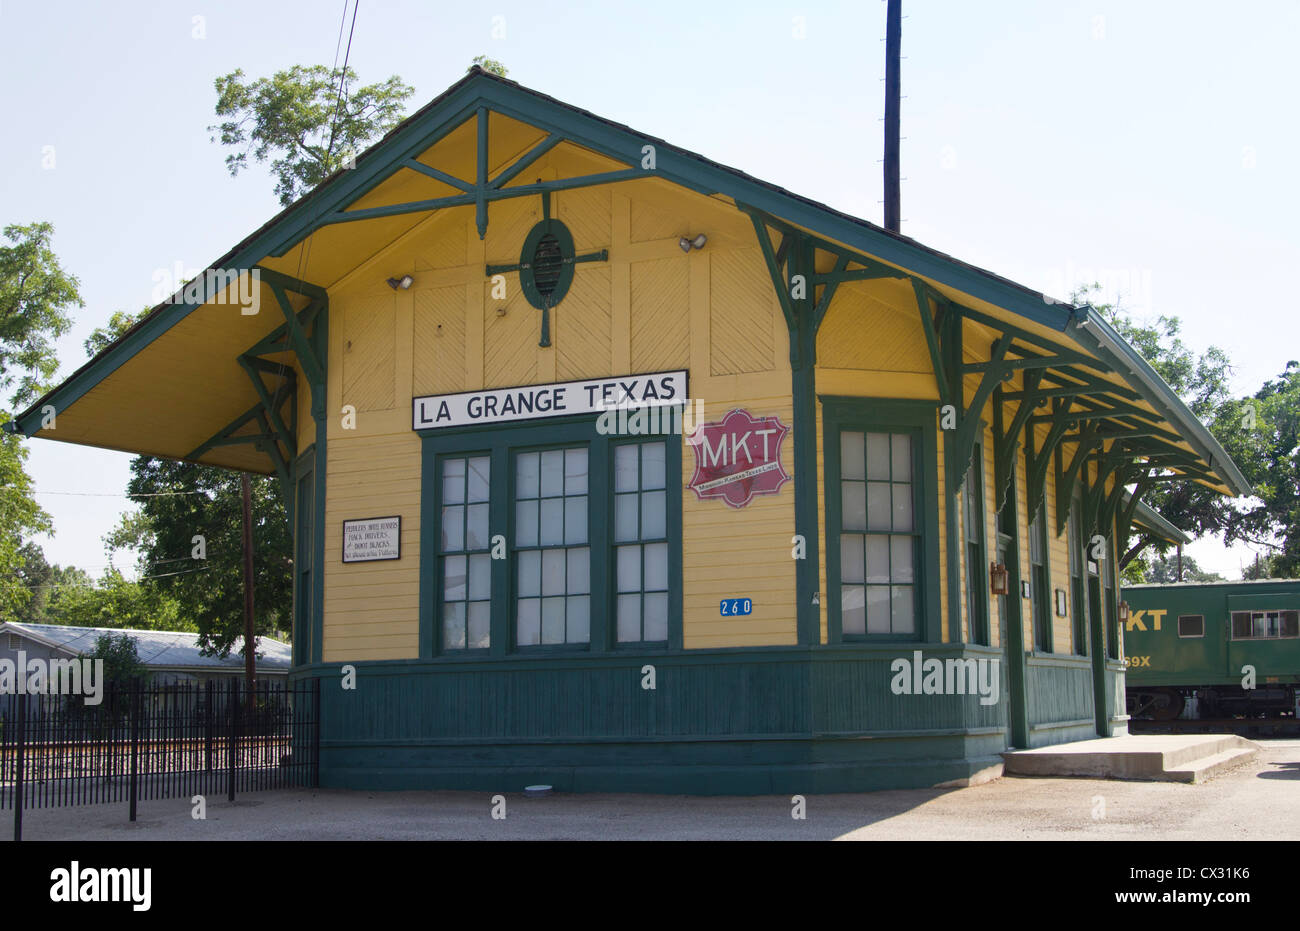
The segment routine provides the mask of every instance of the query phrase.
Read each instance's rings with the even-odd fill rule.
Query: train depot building
[[[1150,367],[1089,307],[1074,308],[872,225],[499,77],[475,70],[213,264],[202,289],[176,295],[14,421],[23,434],[277,476],[296,538],[292,677],[322,677],[321,783],[339,787],[605,790],[706,793],[826,792],[967,782],[997,771],[1001,751],[1126,732],[1115,548],[1147,488],[1178,476],[1235,496],[1250,490],[1235,465]]]

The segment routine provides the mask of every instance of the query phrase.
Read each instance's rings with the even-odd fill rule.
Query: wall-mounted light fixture
[[[1009,592],[1009,574],[1005,565],[1000,563],[992,563],[990,566],[990,592],[994,595],[1007,595]]]
[[[390,277],[385,281],[391,288],[395,290],[399,289],[406,290],[410,288],[413,283],[413,279],[411,275],[407,274],[400,277]]]
[[[689,253],[693,248],[698,250],[703,248],[707,241],[707,236],[704,234],[699,234],[692,238],[684,236],[679,239],[679,246],[684,252]]]
[[[1022,580],[1020,584],[1022,599],[1032,599],[1032,588],[1030,580]]]
[[[1129,604],[1125,601],[1120,601],[1118,605],[1118,620],[1125,623],[1129,618]]]

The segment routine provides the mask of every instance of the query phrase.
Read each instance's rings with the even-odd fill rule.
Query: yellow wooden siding
[[[686,256],[632,263],[630,269],[631,344],[630,350],[631,367],[634,372],[646,372],[676,368],[689,362],[690,325],[682,316],[682,309],[688,305],[689,267]]]
[[[931,365],[921,323],[910,288],[905,294],[883,282],[858,282],[840,285],[818,335],[818,363],[824,367],[887,372],[909,372],[923,375],[933,381]]]
[[[466,382],[466,285],[455,285],[442,288],[414,290],[413,354],[414,372],[412,392],[416,395],[462,391]]]
[[[711,374],[718,375],[771,370],[772,366],[772,325],[774,317],[781,314],[764,260],[758,247],[750,249],[711,253],[709,257],[711,279],[710,324]]]
[[[412,431],[363,436],[340,429],[331,431],[327,463],[327,488],[324,535],[324,622],[323,661],[407,658],[418,656],[418,545],[420,521],[420,442]],[[341,560],[342,521],[350,518],[401,515],[402,559],[393,562],[344,564]]]
[[[341,308],[343,342],[341,361],[343,376],[343,404],[353,405],[358,412],[391,409],[396,405],[393,375],[396,345],[396,328],[395,317],[396,295],[371,294],[348,302]]]
[[[985,554],[985,564],[995,562],[997,552],[997,527],[996,488],[994,470],[994,451],[995,443],[991,426],[984,430],[982,467],[985,502],[984,510],[985,524],[984,530]],[[989,592],[989,578],[986,564],[984,577],[984,584],[991,645],[1000,646],[1002,642],[1002,634],[999,624],[999,610],[998,597]]]
[[[551,312],[552,335],[556,366],[555,377],[561,381],[597,377],[609,371],[612,318],[611,293],[611,272],[607,265],[588,264],[579,266],[570,290],[560,305]],[[534,312],[536,326],[540,326],[540,312]]]
[[[745,508],[735,509],[718,499],[699,500],[693,490],[683,489],[683,578],[684,646],[690,648],[797,643],[797,624],[794,599],[795,565],[791,552],[794,529],[794,481],[786,483],[777,496],[756,496]],[[692,388],[695,394],[706,399],[705,418],[709,421],[721,420],[731,408],[746,408],[756,416],[778,416],[783,424],[792,424],[792,406],[786,374],[751,378],[749,387],[763,392],[738,396],[716,391],[706,378]],[[752,616],[721,617],[719,602],[727,597],[751,597],[754,601]],[[683,444],[683,485],[690,481],[695,465],[695,447]],[[788,475],[794,475],[792,430],[783,443],[781,459]]]

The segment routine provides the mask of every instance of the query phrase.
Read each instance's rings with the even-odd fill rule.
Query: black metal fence
[[[21,839],[22,811],[28,809],[128,801],[131,821],[136,819],[137,801],[224,793],[231,802],[237,792],[319,785],[319,679],[289,683],[260,680],[250,689],[242,679],[224,682],[186,683],[163,686],[106,687],[98,704],[87,704],[83,695],[14,695],[0,709],[0,808],[14,811],[14,840]]]

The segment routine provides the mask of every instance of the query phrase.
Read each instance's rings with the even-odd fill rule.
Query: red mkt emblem
[[[756,494],[776,494],[790,478],[781,464],[781,444],[789,429],[776,416],[755,419],[746,410],[734,409],[721,422],[702,424],[688,440],[695,450],[695,472],[688,486],[695,491],[699,499],[722,498],[730,507],[739,508],[746,506]]]

